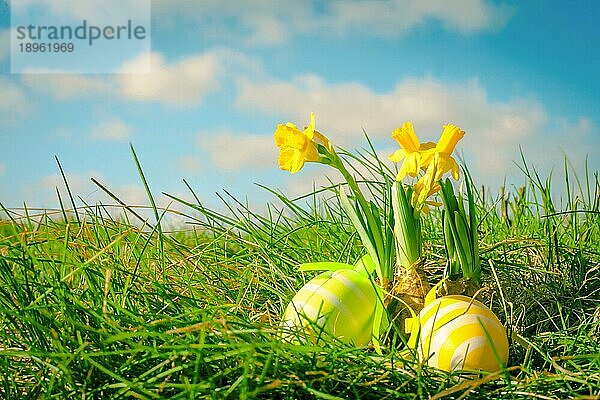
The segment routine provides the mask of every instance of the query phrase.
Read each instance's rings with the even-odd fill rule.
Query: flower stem
[[[362,212],[363,221],[362,222],[364,230],[369,237],[360,239],[370,241],[372,246],[375,250],[375,258],[373,261],[380,267],[378,268],[380,283],[385,284],[393,279],[393,270],[385,256],[384,239],[384,233],[383,231],[386,227],[379,218],[373,211],[374,206],[366,200],[356,180],[344,165],[343,161],[334,150],[326,151],[327,158],[330,160],[330,165],[338,170],[342,175],[355,196]]]

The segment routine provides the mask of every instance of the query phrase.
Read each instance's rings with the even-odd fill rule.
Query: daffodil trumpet
[[[278,125],[274,134],[274,138],[277,146],[280,150],[278,162],[280,168],[295,173],[301,170],[305,162],[312,162],[331,163],[328,157],[333,151],[333,147],[327,138],[315,129],[315,118],[314,113],[311,113],[309,125],[302,130],[290,122]]]

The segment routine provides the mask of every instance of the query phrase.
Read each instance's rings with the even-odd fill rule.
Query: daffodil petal
[[[425,171],[429,166],[433,160],[435,153],[435,144],[430,142],[428,142],[428,146],[424,149],[419,152],[420,154],[420,168]],[[423,144],[421,147],[423,148]]]
[[[294,134],[290,135],[289,134],[287,144],[286,142],[285,147],[291,147],[301,151],[304,151],[311,142],[305,135],[300,133],[298,134]]]
[[[307,145],[307,147],[303,153],[303,155],[304,161],[313,162],[319,161],[320,157],[319,156],[318,150],[315,143],[310,141]]]
[[[290,173],[295,173],[299,171],[303,168],[305,160],[303,158],[301,153],[297,153],[297,155],[292,158],[291,163]]]
[[[426,200],[442,189],[436,179],[437,173],[437,167],[439,160],[437,153],[433,158],[433,162],[428,167],[425,174],[417,181],[413,187],[413,195],[411,199],[411,202],[416,209],[428,212],[427,205],[429,202]]]
[[[303,165],[301,154],[298,150],[289,147],[281,149],[280,156],[279,154],[278,162],[280,169],[287,170],[291,173],[295,173],[301,169]]]
[[[398,149],[400,150],[397,150],[387,158],[393,162],[399,162],[406,157],[406,151],[402,149]]]
[[[419,153],[413,153],[407,155],[400,169],[401,174],[402,173],[403,177],[407,175],[414,177],[417,175],[420,169],[419,162]]]
[[[300,150],[305,147],[308,140],[310,140],[294,125],[290,123],[284,125],[279,124],[274,134],[275,141],[277,146],[281,148],[284,147],[292,147]]]
[[[333,152],[333,147],[329,139],[319,132],[315,130],[314,133],[314,139],[313,139],[316,143],[321,144],[326,147],[328,151]]]
[[[460,169],[453,157],[444,153],[436,153],[434,161],[433,161],[436,165],[436,172],[435,181],[439,181],[443,176],[446,172],[452,171],[452,175],[456,181],[457,179],[458,181]]]
[[[313,112],[311,112],[310,118],[310,122],[308,126],[304,129],[304,134],[311,140],[312,140],[314,136],[315,126],[315,117]]]
[[[279,167],[292,173],[298,172],[303,166],[305,162],[317,162],[321,161],[321,156],[319,155],[318,144],[325,146],[330,153],[334,153],[333,147],[328,139],[323,135],[315,130],[315,118],[314,113],[311,113],[309,125],[303,131],[299,130],[297,126],[289,122],[284,125],[279,124],[274,133],[274,138],[277,146],[280,150],[278,161]]]
[[[277,147],[280,147],[284,145],[290,133],[290,127],[286,126],[288,125],[278,124],[277,128],[274,134],[274,137]]]
[[[412,123],[406,121],[401,128],[397,128],[393,131],[392,136],[407,153],[418,152],[420,145],[420,143],[415,133]]]
[[[405,171],[399,170],[397,174],[395,179],[399,182],[403,180],[404,179],[406,175]]]
[[[460,176],[460,168],[459,166],[453,158],[452,157],[450,158],[452,165],[452,175],[455,180],[458,180]]]
[[[441,153],[448,154],[448,155],[452,153],[458,141],[464,137],[465,133],[464,131],[452,124],[445,125],[441,136],[436,146],[436,150]]]

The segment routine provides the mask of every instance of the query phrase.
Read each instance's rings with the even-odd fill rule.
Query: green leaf
[[[357,262],[354,267],[355,270],[363,275],[367,276],[371,276],[373,272],[377,269],[377,266],[370,255],[367,253],[360,258]]]
[[[457,203],[458,207],[457,209],[460,214],[464,217],[466,218],[467,215],[466,210],[464,204],[464,200],[462,194],[462,190],[457,197]]]
[[[470,242],[466,224],[464,217],[459,212],[455,212],[454,216],[455,228],[456,233],[455,238],[455,242],[462,268],[464,278],[472,278],[473,274],[472,265],[473,261],[471,257],[472,254]]]
[[[382,326],[385,328],[389,325],[389,319],[387,315],[383,301],[384,297],[384,293],[382,289],[372,281],[371,281],[377,294],[377,299],[373,323],[372,332],[372,339],[374,347],[376,351],[379,355],[382,355],[381,346],[379,340],[381,332]]]
[[[396,240],[396,251],[399,262],[403,267],[408,268],[418,260],[421,254],[421,240],[419,218],[415,218],[412,207],[410,206],[407,194],[400,182],[395,182],[392,187],[392,203],[394,218],[394,232]]]
[[[464,168],[466,177],[465,181],[466,185],[468,203],[469,213],[471,240],[473,267],[473,273],[477,283],[480,283],[481,273],[481,268],[478,245],[479,247],[478,233],[477,229],[479,224],[477,216],[477,208],[476,210],[472,186],[473,185],[470,174]]]
[[[354,269],[355,267],[349,264],[337,262],[315,262],[311,263],[306,263],[300,264],[299,271],[303,272],[310,271],[334,271],[344,269]]]
[[[376,266],[376,270],[379,277],[383,278],[381,267],[376,248],[367,232],[366,227],[362,224],[356,211],[352,205],[343,189],[339,189],[339,195],[341,204],[354,226],[360,238]]]
[[[452,216],[458,209],[458,204],[456,199],[454,193],[453,187],[451,181],[447,178],[440,182],[442,199],[444,206],[445,210]]]
[[[383,263],[382,258],[385,252],[384,243],[380,213],[378,206],[374,202],[370,201],[369,203],[370,209],[370,214],[367,215],[367,218],[372,237],[381,262]]]
[[[392,211],[388,209],[387,216],[385,234],[385,242],[384,249],[385,251],[384,258],[382,261],[383,269],[386,276],[393,276],[393,268],[395,264],[395,250],[394,226],[394,216]]]
[[[460,266],[456,261],[456,252],[455,245],[453,237],[451,224],[453,223],[451,219],[452,218],[448,218],[448,212],[442,209],[442,218],[444,241],[448,259],[447,262],[447,267],[445,273],[445,277],[453,278],[461,274]]]

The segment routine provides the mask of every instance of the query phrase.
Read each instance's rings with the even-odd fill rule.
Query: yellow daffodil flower
[[[392,136],[398,143],[401,148],[389,156],[390,161],[397,162],[404,160],[397,175],[396,180],[401,181],[407,175],[414,177],[418,174],[421,169],[425,169],[428,165],[423,163],[429,158],[427,155],[435,146],[433,142],[420,143],[414,131],[412,123],[406,122],[402,127],[394,130]]]
[[[413,187],[413,192],[411,202],[415,209],[420,209],[427,214],[429,210],[428,205],[437,206],[441,205],[439,203],[426,200],[442,189],[439,183],[435,178],[437,174],[437,164],[436,162],[439,156],[436,153],[433,160],[434,162],[430,163],[425,174],[419,179]]]
[[[438,142],[435,146],[434,152],[427,154],[423,163],[428,165],[433,160],[436,164],[436,170],[435,181],[439,181],[446,172],[452,171],[452,175],[455,180],[459,180],[460,169],[452,154],[457,143],[464,137],[465,133],[464,131],[452,124],[445,125],[441,136]],[[434,153],[436,155],[435,162],[433,158]]]
[[[295,125],[289,122],[284,125],[279,123],[274,134],[275,142],[280,151],[278,162],[280,169],[287,170],[291,173],[295,173],[302,169],[305,162],[319,162],[320,158],[317,145],[321,144],[331,151],[332,147],[328,139],[323,135],[315,130],[315,120],[314,113],[311,113],[311,117],[310,124],[302,131]]]
[[[402,127],[395,129],[391,136],[397,141],[401,148],[388,157],[392,162],[399,162],[404,160],[397,175],[396,180],[400,181],[407,176],[416,177],[421,170],[425,171],[424,175],[419,179],[413,187],[412,203],[415,208],[428,212],[428,205],[440,205],[426,200],[440,190],[439,181],[445,173],[451,171],[453,177],[458,181],[460,169],[452,154],[457,143],[466,133],[452,124],[445,125],[441,136],[437,144],[430,142],[420,143],[414,131],[412,123],[406,122]]]

